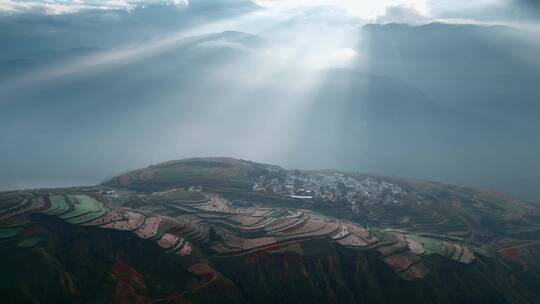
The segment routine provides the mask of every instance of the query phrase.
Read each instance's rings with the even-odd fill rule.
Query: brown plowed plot
[[[244,210],[246,214],[256,217],[263,217],[267,215],[273,211],[271,209],[259,208],[255,209],[245,208]]]
[[[302,217],[304,213],[302,211],[294,210],[288,210],[289,212],[289,214],[285,217],[290,218],[297,218]]]
[[[266,224],[265,230],[269,232],[278,231],[284,228],[290,227],[296,223],[297,223],[297,220],[292,218],[280,218],[267,225]]]
[[[209,248],[215,252],[221,254],[225,254],[229,252],[230,250],[226,244],[222,242],[218,242],[216,243],[212,243],[211,247]]]
[[[345,237],[350,234],[349,228],[347,226],[341,225],[340,224],[340,229],[337,234],[331,237],[335,240],[337,240]]]
[[[463,252],[460,259],[460,262],[468,264],[474,260],[475,259],[474,252],[469,248],[465,246],[463,246]]]
[[[131,231],[136,229],[140,227],[144,224],[145,218],[144,214],[137,213],[130,211],[125,211],[125,215],[127,218],[127,220],[124,220],[112,222],[99,227],[105,228],[109,228],[118,230]]]
[[[285,234],[286,235],[296,235],[315,232],[323,228],[326,224],[324,221],[319,221],[308,219],[304,225],[296,229]]]
[[[339,225],[335,223],[324,223],[324,226],[316,231],[303,233],[304,234],[297,234],[295,230],[295,234],[288,235],[279,237],[280,240],[287,240],[301,238],[315,238],[329,236],[336,233],[339,229]]]
[[[244,239],[240,237],[236,236],[232,234],[228,234],[223,237],[223,239],[224,251],[219,251],[220,253],[224,253],[232,250],[235,251],[241,251],[243,247]]]
[[[242,226],[239,226],[229,222],[225,220],[217,219],[219,220],[212,220],[207,223],[204,223],[204,225],[217,227],[230,231],[232,230],[237,231],[237,230],[245,232],[249,232],[258,231],[256,230],[250,230]]]
[[[297,228],[303,226],[306,221],[305,219],[299,218],[295,218],[293,223],[291,223],[291,225],[283,227],[272,232],[277,233],[284,232],[285,233],[293,231]]]
[[[386,263],[391,267],[393,268],[395,272],[399,272],[404,270],[408,268],[413,264],[419,261],[420,259],[419,257],[409,251],[405,251],[405,252],[389,256],[383,259],[385,263]]]
[[[349,228],[352,233],[359,237],[367,240],[368,238],[369,240],[369,231],[366,229],[362,228],[352,225],[350,225]]]
[[[254,226],[238,226],[236,227],[244,231],[249,232],[263,230],[265,230],[265,227],[271,223],[277,220],[276,218],[268,218]]]
[[[245,239],[243,240],[242,249],[245,250],[250,250],[261,247],[271,245],[277,243],[277,241],[275,237],[261,237],[259,238]]]
[[[444,241],[443,240],[443,245],[445,249],[445,256],[451,258],[455,252],[456,250],[456,246],[455,248],[454,244]]]
[[[422,261],[419,261],[419,262],[413,265],[408,269],[400,274],[400,276],[407,280],[412,280],[416,279],[423,278],[429,273],[429,269],[426,267]]]
[[[457,244],[453,244],[454,249],[453,253],[451,257],[454,260],[459,261],[463,250],[462,246],[461,246]]]
[[[111,210],[106,214],[100,218],[95,219],[89,222],[81,224],[84,226],[98,226],[108,224],[115,221],[123,220],[124,218],[124,214],[122,211],[116,210]]]
[[[211,199],[208,203],[200,204],[195,204],[191,205],[192,207],[202,211],[218,212],[227,213],[234,213],[234,210],[230,208],[226,201],[222,198],[216,195],[210,195],[210,199]]]
[[[408,248],[408,246],[403,235],[395,235],[397,240],[397,242],[391,245],[383,246],[378,247],[377,250],[384,256],[390,255],[391,254],[395,252],[401,251]]]
[[[177,223],[164,219],[161,223],[159,229],[158,236],[161,232],[161,236],[162,235],[167,232],[177,235],[184,235],[190,233],[191,233],[198,228],[198,226],[191,223]]]
[[[193,265],[188,268],[188,271],[196,275],[202,275],[214,273],[214,272],[211,267],[206,264],[203,264],[199,263]]]
[[[192,251],[192,246],[189,242],[185,241],[184,241],[181,247],[177,252],[177,254],[181,256],[185,256],[189,255]]]
[[[340,244],[344,246],[363,247],[367,246],[371,243],[369,243],[365,240],[359,237],[354,234],[350,234],[347,236],[337,241]]]
[[[169,249],[175,246],[179,240],[179,238],[175,235],[169,233],[165,233],[157,242],[157,244],[161,247],[165,249]]]
[[[144,224],[138,229],[135,232],[138,236],[144,239],[146,239],[151,238],[157,234],[162,220],[158,217],[150,217],[152,218],[147,218]]]
[[[213,249],[222,254],[233,253],[238,253],[250,251],[255,250],[259,248],[277,244],[278,240],[274,237],[245,238],[241,238],[233,235],[227,235],[223,243],[224,246],[214,246]]]
[[[230,220],[240,225],[247,226],[251,226],[256,224],[265,219],[261,217],[257,217],[246,215],[236,215],[229,217],[229,221]]]
[[[422,244],[419,242],[413,239],[407,238],[407,241],[409,250],[415,254],[420,255],[426,252]]]

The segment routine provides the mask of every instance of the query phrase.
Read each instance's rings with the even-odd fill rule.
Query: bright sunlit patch
[[[330,58],[331,58],[337,61],[344,62],[348,62],[353,60],[357,58],[358,53],[354,50],[349,48],[344,48],[330,53]]]

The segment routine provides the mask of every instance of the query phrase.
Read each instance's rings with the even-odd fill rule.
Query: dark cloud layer
[[[10,14],[0,17],[0,40],[2,44],[0,51],[0,59],[20,55],[24,53],[41,49],[50,49],[65,50],[76,47],[83,46],[112,47],[135,42],[142,43],[148,40],[153,40],[173,32],[234,16],[258,9],[250,0],[232,0],[220,1],[196,0],[190,2],[189,7],[171,5],[157,4],[139,5],[130,10],[123,9],[103,10],[84,10],[71,14],[52,15],[37,13],[30,13]]]

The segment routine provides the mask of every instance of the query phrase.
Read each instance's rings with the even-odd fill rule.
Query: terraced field
[[[195,185],[204,185],[205,187],[217,189],[227,189],[237,191],[248,191],[252,189],[251,179],[257,175],[261,171],[262,166],[258,164],[246,161],[227,158],[209,158],[205,159],[191,159],[167,162],[149,167],[145,169],[134,171],[130,173],[113,179],[105,184],[111,186],[129,187],[141,190],[168,190],[172,188],[183,187]]]
[[[297,282],[309,281],[312,287],[324,281],[348,289],[345,277],[352,282],[360,272],[362,276],[372,271],[392,274],[384,279],[402,286],[440,286],[442,278],[453,280],[470,271],[478,278],[488,279],[492,286],[505,286],[499,280],[522,273],[531,278],[530,272],[540,270],[540,237],[535,237],[539,224],[536,218],[540,212],[532,205],[498,196],[469,190],[465,195],[452,188],[440,198],[433,195],[445,189],[439,183],[435,192],[429,185],[401,184],[410,192],[398,203],[365,204],[353,212],[342,205],[322,206],[314,201],[271,200],[267,194],[251,193],[249,197],[232,195],[232,189],[245,195],[253,178],[258,179],[263,166],[253,166],[250,162],[213,159],[206,162],[197,159],[162,164],[117,177],[104,186],[19,192],[0,193],[0,251],[30,254],[44,252],[51,258],[53,253],[46,251],[57,245],[62,236],[77,245],[66,245],[72,252],[97,246],[102,250],[110,240],[121,243],[127,238],[130,244],[107,253],[107,258],[115,261],[108,269],[113,279],[130,278],[134,280],[128,289],[143,286],[143,275],[137,274],[137,267],[128,267],[122,257],[129,256],[136,260],[139,252],[149,252],[161,260],[155,262],[147,256],[140,264],[156,263],[161,272],[170,273],[158,265],[171,263],[183,269],[179,277],[197,279],[185,282],[182,293],[161,281],[155,299],[180,299],[185,294],[226,285],[238,277],[225,266],[217,267],[222,261],[246,263],[261,273],[254,274],[243,268],[237,269],[252,281],[237,284],[280,284],[293,276]],[[60,279],[73,294],[77,294],[81,278],[74,280],[62,269]],[[78,243],[76,236],[83,235],[82,240],[97,235],[93,244]],[[146,278],[152,283],[157,274],[153,269]],[[265,276],[265,282],[257,282],[258,275]],[[283,174],[279,169],[272,169],[272,174]],[[274,274],[272,269],[280,269],[280,274]],[[228,184],[219,184],[222,179],[228,180]],[[371,282],[377,282],[377,277],[370,277]]]

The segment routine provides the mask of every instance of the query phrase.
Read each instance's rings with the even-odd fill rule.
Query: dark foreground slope
[[[210,267],[220,273],[217,278],[203,274],[194,273],[189,264],[197,261],[193,257],[191,261],[161,252],[159,247],[127,233],[86,228],[76,228],[46,219],[36,219],[42,232],[49,234],[52,240],[36,245],[31,249],[21,249],[5,251],[8,247],[2,247],[2,293],[3,303],[148,303],[152,300],[164,299],[162,303],[418,303],[536,303],[539,297],[534,287],[540,282],[538,278],[526,273],[512,274],[508,267],[491,259],[482,258],[471,265],[463,265],[437,257],[430,258],[427,262],[434,266],[429,276],[421,280],[410,281],[399,278],[375,253],[356,253],[342,247],[338,247],[307,255],[292,252],[280,253],[258,253],[245,256],[214,259],[208,260]]]
[[[0,198],[0,294],[3,303],[539,303],[540,259],[538,208],[498,194],[441,184],[332,171],[291,171],[279,167],[226,158],[210,158],[168,162],[119,176],[100,186],[1,193]]]

